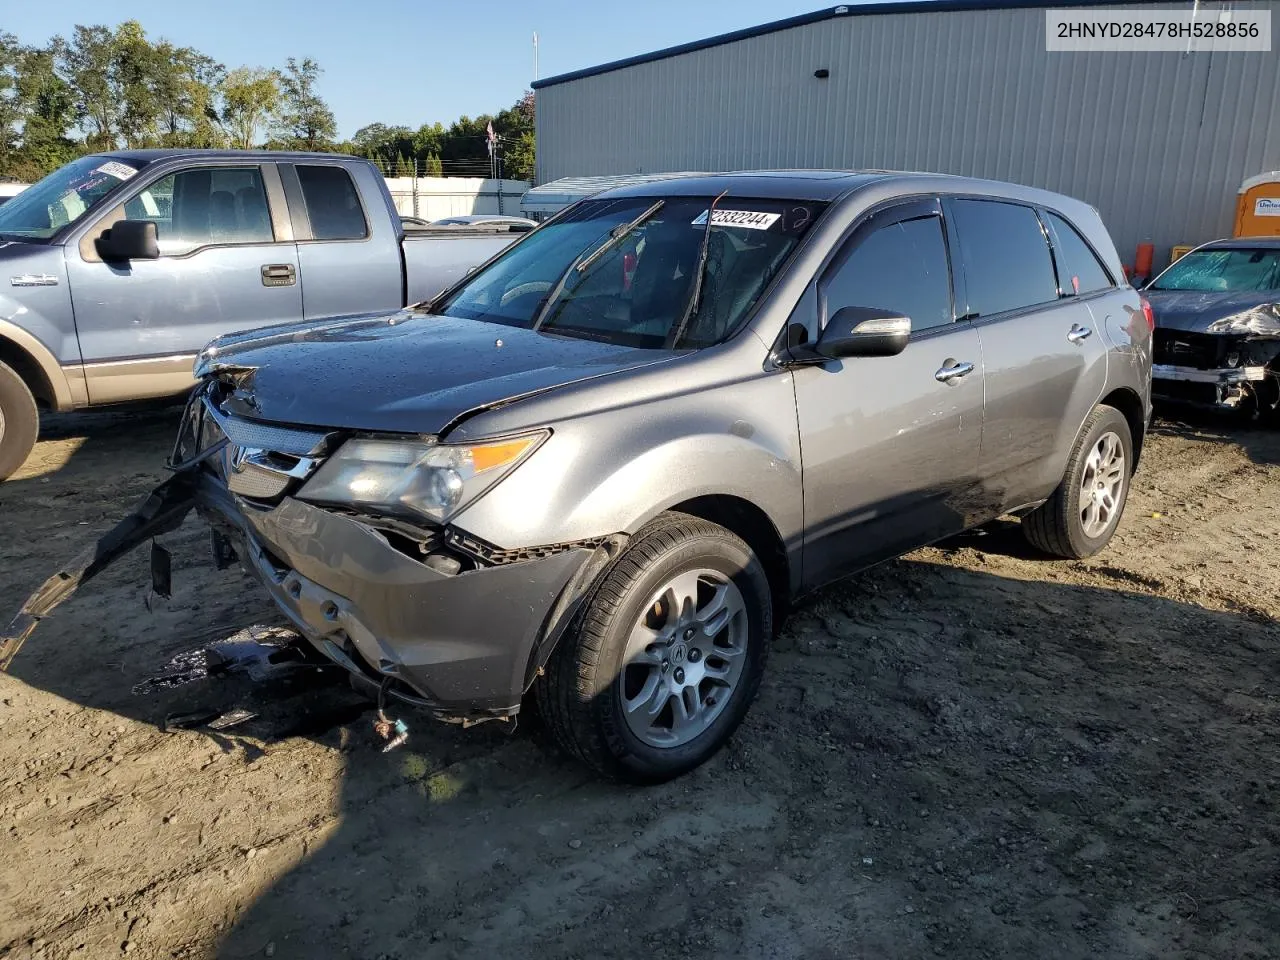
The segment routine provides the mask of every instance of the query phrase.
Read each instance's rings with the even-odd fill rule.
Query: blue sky
[[[70,35],[75,24],[116,23],[137,18],[150,36],[197,48],[230,67],[242,65],[282,66],[288,56],[315,58],[325,70],[320,89],[335,112],[343,138],[371,121],[411,126],[496,111],[514,102],[533,77],[531,34],[540,34],[540,75],[544,77],[825,7],[821,0],[649,0],[618,3],[548,0],[461,2],[385,0],[381,3],[322,0],[219,0],[207,4],[188,0],[152,0],[114,4],[85,0],[9,0],[0,27],[27,43],[42,43],[55,34]]]

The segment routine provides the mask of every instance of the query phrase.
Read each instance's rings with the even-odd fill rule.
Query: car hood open
[[[465,415],[562,386],[672,359],[677,354],[601,343],[478,321],[406,311],[332,322],[279,326],[218,338],[205,349],[197,363],[196,375],[222,374],[236,382],[239,411],[266,421],[359,430],[439,434]]]
[[[1205,332],[1214,321],[1262,306],[1280,302],[1280,291],[1250,292],[1213,292],[1144,290],[1143,295],[1151,305],[1157,326],[1189,332]]]

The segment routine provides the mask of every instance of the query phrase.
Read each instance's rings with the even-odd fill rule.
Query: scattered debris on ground
[[[173,597],[148,612],[146,550],[112,568],[44,624],[0,686],[0,958],[389,957],[848,957],[1275,957],[1280,943],[1280,508],[1280,433],[1199,415],[1158,426],[1115,544],[1095,559],[1068,564],[1036,558],[1009,522],[927,549],[824,591],[791,615],[750,718],[725,752],[681,781],[643,791],[602,784],[556,753],[530,716],[513,736],[484,726],[464,732],[406,714],[414,736],[389,755],[372,729],[375,708],[329,671],[253,652],[282,634],[241,628],[281,622],[249,579],[211,566],[205,533],[194,519],[164,542],[173,553]],[[0,601],[6,610],[151,489],[172,435],[173,411],[47,419],[33,460],[0,491]]]

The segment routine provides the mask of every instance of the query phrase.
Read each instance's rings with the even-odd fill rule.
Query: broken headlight
[[[549,434],[541,432],[512,438],[468,444],[448,444],[370,439],[350,439],[325,463],[298,494],[300,499],[338,504],[402,514],[416,514],[443,524],[495,484],[535,450]]]
[[[1218,334],[1250,335],[1268,337],[1280,337],[1280,305],[1269,304],[1252,308],[1214,321],[1207,328],[1207,333]]]

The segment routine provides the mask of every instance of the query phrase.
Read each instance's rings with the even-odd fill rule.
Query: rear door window
[[[1057,281],[1046,236],[1038,217],[1033,208],[1008,202],[966,199],[952,201],[951,208],[960,243],[961,255],[968,296],[968,314],[973,317],[983,317],[1054,301],[1058,298]]]
[[[1056,238],[1055,252],[1061,276],[1060,280],[1063,290],[1083,294],[1109,288],[1113,285],[1106,270],[1092,249],[1075,228],[1059,215],[1049,212],[1047,216]]]
[[[953,321],[953,312],[946,246],[940,216],[930,215],[884,225],[863,238],[854,240],[856,245],[845,261],[826,280],[824,290],[828,318],[841,308],[848,306],[871,307],[898,312],[911,319],[913,331],[939,326]]]
[[[348,172],[341,167],[329,165],[297,165],[296,169],[311,226],[314,240],[344,240],[363,239],[369,236],[368,227],[356,188]]]

